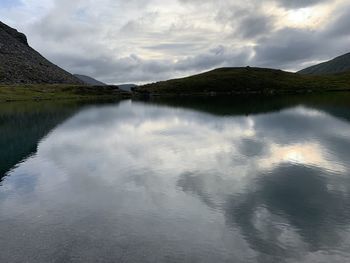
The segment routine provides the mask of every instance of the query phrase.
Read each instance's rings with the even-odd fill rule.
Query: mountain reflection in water
[[[125,101],[118,104],[87,107],[79,111],[55,128],[37,144],[36,151],[8,172],[0,188],[0,230],[1,262],[219,262],[346,262],[350,260],[350,132],[348,100],[339,94],[339,101],[334,97],[303,100],[275,98],[266,101],[201,99],[150,103]]]

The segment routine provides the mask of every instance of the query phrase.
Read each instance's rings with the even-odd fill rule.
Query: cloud
[[[295,28],[289,27],[278,30],[268,36],[261,38],[255,47],[255,56],[253,61],[257,65],[267,67],[275,67],[285,69],[298,69],[304,63],[314,60],[326,60],[343,54],[349,52],[350,36],[350,31],[346,26],[350,21],[348,14],[350,10],[350,6],[344,6],[337,11],[339,11],[335,17],[331,18],[328,24],[323,27],[314,29],[304,28]]]
[[[347,52],[350,41],[347,27],[349,6],[345,1],[279,1],[275,0],[265,1],[249,0],[245,1],[211,0],[200,1],[192,0],[171,0],[167,1],[153,0],[114,1],[110,0],[94,1],[23,0],[19,6],[0,6],[0,14],[4,21],[26,33],[30,44],[47,58],[71,72],[89,75],[109,83],[132,82],[141,83],[179,77],[222,66],[232,66],[253,65],[294,70],[300,69],[306,64],[331,58]],[[304,13],[298,9],[306,7],[311,11]],[[294,12],[290,17],[289,10]]]
[[[246,6],[242,6],[230,5],[220,8],[216,16],[216,19],[219,23],[230,26],[232,30],[231,38],[235,38],[239,37],[245,39],[255,39],[265,34],[269,34],[274,29],[274,25],[275,19],[274,15],[262,12],[260,4],[253,4]],[[256,9],[256,10],[252,16],[252,10]]]
[[[350,13],[350,5],[348,5],[338,10],[338,11],[337,15],[331,19],[329,24],[328,24],[326,28],[326,32],[327,36],[329,36],[335,38],[347,37],[348,39],[350,36],[350,30],[348,26],[347,26],[350,22],[349,11]]]
[[[286,0],[276,0],[276,2],[280,4],[282,6],[288,8],[301,8],[310,6],[326,2],[329,0],[292,0],[294,1]]]
[[[172,251],[181,249],[182,245],[192,248],[184,254],[203,254],[203,248],[211,252],[212,258],[207,262],[221,262],[228,258],[241,257],[244,263],[256,257],[258,262],[332,262],[336,259],[344,263],[349,256],[349,220],[350,192],[348,175],[350,170],[348,159],[350,148],[346,147],[350,139],[349,122],[338,118],[339,110],[332,115],[326,112],[301,106],[285,109],[275,112],[233,116],[229,114],[213,115],[209,110],[228,109],[237,110],[237,105],[230,100],[226,106],[220,99],[220,107],[208,108],[207,102],[202,105],[207,113],[194,110],[126,101],[113,105],[85,108],[57,127],[38,144],[36,153],[16,166],[5,179],[0,190],[0,209],[4,218],[2,225],[6,234],[17,237],[3,243],[3,257],[9,258],[13,248],[21,248],[23,252],[18,255],[18,259],[34,257],[32,246],[44,245],[52,241],[45,254],[50,256],[63,244],[75,244],[77,232],[84,242],[84,246],[69,246],[70,250],[59,253],[62,257],[67,253],[86,255],[90,238],[106,246],[95,247],[93,259],[107,254],[115,256],[131,251],[137,261],[141,258],[161,258],[167,250],[146,247],[150,254],[145,255],[144,246],[139,246],[140,242],[150,244],[156,232],[163,243],[170,239]],[[63,229],[67,229],[69,233],[58,239],[47,239],[47,236],[59,236]],[[263,111],[276,109],[276,104],[263,103]],[[137,245],[133,246],[132,236],[136,236]],[[38,234],[33,233],[39,228],[44,230]],[[28,243],[27,236],[34,240]],[[335,255],[329,251],[340,252]]]
[[[318,45],[320,39],[317,32],[310,30],[287,28],[288,29],[283,29],[276,32],[269,37],[262,39],[255,48],[256,55],[254,59],[257,65],[269,67],[274,67],[287,68],[303,61],[307,58],[308,59],[317,55],[322,55],[323,47]]]
[[[227,66],[238,66],[247,64],[251,53],[251,49],[241,50],[236,50],[222,46],[218,46],[196,55],[187,57],[176,61],[169,59],[144,59],[134,54],[128,56],[113,59],[108,53],[95,54],[88,57],[83,54],[70,54],[66,57],[57,52],[52,58],[60,64],[66,63],[68,68],[70,68],[75,72],[84,71],[87,75],[97,76],[110,82],[120,83],[127,82],[131,80],[138,82],[148,82],[156,80],[165,80],[177,74],[182,75],[186,72],[193,74],[212,68]]]

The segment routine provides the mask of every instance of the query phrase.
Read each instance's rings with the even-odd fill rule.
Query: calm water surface
[[[0,262],[208,262],[350,262],[350,96],[339,94],[326,97],[222,100],[212,99],[161,101],[154,103],[126,101],[99,105],[47,104],[40,103],[27,105],[8,104],[0,106]]]

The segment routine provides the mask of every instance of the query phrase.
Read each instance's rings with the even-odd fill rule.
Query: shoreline
[[[37,85],[0,85],[0,103],[13,102],[20,102],[31,101],[35,102],[46,101],[61,101],[65,100],[80,101],[116,100],[125,99],[142,99],[173,98],[188,98],[225,97],[229,98],[252,97],[271,97],[285,95],[299,95],[318,94],[350,92],[350,88],[341,88],[337,89],[333,88],[317,90],[306,89],[288,90],[264,90],[260,92],[256,91],[248,91],[244,92],[240,91],[214,92],[193,92],[163,93],[139,91],[136,90],[131,92],[124,91],[119,89],[114,86],[89,86],[73,85],[51,84],[39,84]]]
[[[45,101],[68,100],[102,100],[113,99],[130,98],[132,94],[119,89],[113,86],[98,87],[94,86],[78,85],[52,84],[31,84],[29,85],[0,85],[0,103],[10,102],[31,101]]]

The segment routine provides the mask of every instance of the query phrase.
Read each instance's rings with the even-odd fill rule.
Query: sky
[[[0,0],[0,20],[26,34],[31,46],[51,61],[72,73],[84,74],[112,84],[131,83],[145,83],[185,76],[220,67],[233,66],[256,66],[295,71],[332,58],[350,51],[350,2],[345,0],[203,0],[28,0]]]

